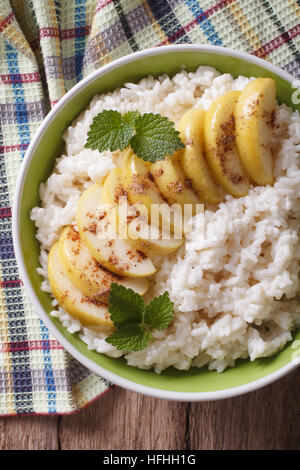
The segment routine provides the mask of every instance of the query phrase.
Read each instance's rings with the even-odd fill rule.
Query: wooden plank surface
[[[105,449],[110,450],[121,449],[172,449],[177,450],[194,449],[300,449],[300,396],[299,391],[300,369],[269,386],[246,395],[226,400],[201,403],[183,403],[166,401],[143,396],[116,387],[101,398],[77,414],[69,416],[37,416],[0,418],[0,449]]]
[[[58,433],[59,416],[13,416],[0,418],[0,450],[56,450],[59,448]]]

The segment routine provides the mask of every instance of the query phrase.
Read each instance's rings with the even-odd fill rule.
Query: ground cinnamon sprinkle
[[[105,232],[107,232],[110,227],[111,226],[109,221],[108,220],[102,229],[102,233]]]
[[[193,187],[192,180],[190,178],[186,178],[185,181],[186,186],[189,188],[193,189]]]
[[[100,221],[104,219],[106,217],[107,213],[105,210],[103,213],[98,216],[98,220],[100,220]]]
[[[93,298],[85,296],[81,298],[81,302],[84,303],[92,304],[96,306],[105,306],[105,304],[96,298],[93,297]]]
[[[67,234],[67,238],[68,238],[74,242],[78,241],[79,239],[80,241],[80,236],[78,232],[77,232],[72,226],[70,230],[68,230]]]
[[[147,190],[146,192],[148,186],[146,183],[146,182],[141,183],[137,181],[134,181],[134,182],[130,184],[130,189],[133,193],[138,194],[145,195],[147,194]]]
[[[248,103],[248,107],[250,111],[249,114],[250,116],[254,116],[257,115],[257,111],[259,103],[259,99],[255,99],[257,100],[252,100],[252,101]]]
[[[97,225],[94,221],[94,223],[90,224],[87,228],[88,231],[92,233],[97,233]]]
[[[61,298],[61,302],[64,303],[64,302],[69,296],[69,290],[65,290],[63,293],[62,297]]]
[[[275,126],[275,110],[270,111],[272,112],[264,111],[264,112],[262,116],[265,121],[268,127],[269,126],[272,130]]]
[[[118,257],[114,254],[112,253],[109,257],[108,261],[112,264],[115,265],[119,263],[119,261]]]
[[[149,178],[152,180],[150,181],[154,181],[155,178],[159,178],[164,174],[164,170],[161,168],[158,170],[153,170],[153,172],[151,173],[149,173]],[[151,174],[151,179],[150,177]]]
[[[146,259],[146,255],[142,252],[138,250],[137,249],[138,256],[139,254],[139,259]]]
[[[233,113],[228,120],[220,126],[223,132],[217,140],[217,146],[212,150],[218,158],[222,167],[223,173],[227,175],[233,184],[237,185],[246,179],[246,175],[238,175],[229,171],[227,167],[228,161],[228,153],[232,152],[236,148],[235,133],[235,119]]]
[[[131,260],[140,261],[146,258],[146,255],[142,252],[138,250],[134,251],[130,249],[126,251],[126,253],[130,259]]]
[[[130,250],[127,250],[126,254],[131,258],[129,259],[134,259],[135,255],[133,251],[129,249]]]
[[[80,246],[76,247],[78,248],[73,248],[72,251],[73,254],[77,256],[78,254],[79,256],[80,250]]]
[[[118,204],[119,202],[120,197],[127,197],[127,193],[124,189],[122,185],[121,184],[116,187],[114,201],[115,204]]]
[[[232,173],[231,172],[230,178],[232,182],[232,183],[236,185],[242,182],[244,178],[240,175],[236,175]]]
[[[223,153],[228,152],[232,150],[235,144],[235,119],[233,113],[228,120],[220,126],[223,131],[224,131],[222,135],[217,139],[217,151],[223,154]]]
[[[173,192],[177,193],[181,193],[183,192],[185,188],[183,183],[179,181],[175,181],[168,184],[168,189]]]

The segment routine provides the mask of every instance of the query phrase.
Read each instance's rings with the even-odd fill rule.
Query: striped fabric
[[[16,179],[20,165],[30,141],[47,112],[78,81],[106,63],[124,55],[147,47],[179,43],[200,43],[226,46],[248,52],[274,63],[300,78],[300,0],[294,0],[111,0],[0,0],[0,291],[0,415],[51,413],[63,414],[75,412],[109,389],[110,384],[84,368],[68,355],[39,319],[34,310],[19,277],[13,250],[11,228],[11,207]]]

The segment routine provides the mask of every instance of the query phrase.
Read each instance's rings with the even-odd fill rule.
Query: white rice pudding
[[[154,368],[157,373],[170,366],[182,370],[205,365],[220,372],[229,366],[234,366],[236,359],[249,357],[251,361],[275,354],[291,340],[293,330],[300,326],[299,282],[300,250],[300,115],[282,104],[276,107],[275,128],[273,142],[275,184],[271,187],[252,187],[247,196],[236,199],[230,196],[215,210],[206,209],[204,217],[205,236],[196,227],[177,253],[154,260],[158,269],[146,297],[147,301],[167,290],[175,308],[174,321],[166,330],[153,332],[155,340],[142,351],[127,353],[120,351],[105,341],[106,334],[99,328],[84,327],[61,308],[54,298],[52,315],[59,318],[64,326],[72,333],[77,332],[89,348],[112,357],[124,355],[129,365],[145,369]],[[30,216],[37,226],[37,237],[41,245],[39,274],[43,277],[42,290],[51,293],[47,271],[48,252],[53,243],[58,240],[63,226],[74,223],[78,199],[82,191],[95,182],[100,182],[120,162],[115,153],[94,151],[84,148],[88,130],[94,116],[106,109],[113,109],[123,113],[133,110],[160,113],[176,123],[187,109],[197,107],[207,110],[214,99],[231,90],[242,90],[250,80],[245,77],[234,78],[228,74],[220,75],[214,68],[201,66],[195,73],[180,72],[171,79],[166,74],[156,79],[150,76],[141,80],[138,84],[129,83],[111,93],[94,97],[89,106],[65,132],[66,153],[56,160],[54,171],[40,188],[41,206],[33,209]]]

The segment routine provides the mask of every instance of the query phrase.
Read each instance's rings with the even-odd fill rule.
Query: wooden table
[[[0,449],[104,449],[108,450],[123,449],[172,450],[195,449],[300,449],[300,367],[296,371],[273,384],[250,394],[220,401],[200,403],[179,403],[146,397],[115,387],[105,395],[77,414],[69,416],[37,416],[0,418]]]

